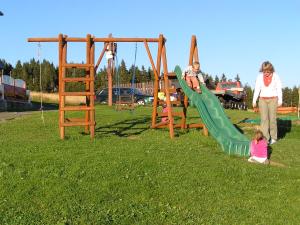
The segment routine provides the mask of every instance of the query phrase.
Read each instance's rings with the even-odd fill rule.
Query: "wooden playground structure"
[[[167,62],[166,43],[166,39],[161,33],[158,38],[116,38],[111,35],[109,37],[99,38],[93,36],[89,33],[85,38],[69,37],[60,33],[56,38],[28,38],[28,42],[58,42],[59,64],[59,122],[60,138],[65,139],[65,128],[75,126],[85,126],[85,132],[90,134],[93,139],[95,135],[95,87],[94,89],[95,74],[101,62],[106,51],[114,51],[117,42],[139,42],[143,43],[150,61],[155,78],[154,83],[154,97],[151,128],[169,128],[170,138],[174,138],[174,128],[179,128],[183,129],[192,128],[203,128],[204,135],[208,135],[208,131],[202,123],[194,124],[187,124],[186,121],[188,104],[188,100],[186,96],[184,98],[184,103],[181,111],[176,112],[173,106],[180,103],[180,101],[171,101],[170,96],[175,91],[174,88],[170,88],[170,79],[177,79],[176,75],[168,70]],[[67,48],[69,42],[81,42],[86,43],[86,63],[67,63]],[[114,68],[114,63],[113,59],[108,59],[107,65],[108,73],[109,105],[112,105],[112,76]],[[197,43],[196,37],[192,35],[189,59],[190,66],[195,61],[199,61]],[[86,99],[86,105],[71,106],[67,105],[65,100],[66,96],[84,96]],[[82,82],[85,86],[85,90],[80,92],[66,92],[66,84],[71,82]],[[81,69],[85,70],[85,77],[66,77],[66,70],[71,68],[76,69]],[[65,113],[69,111],[84,111],[85,118],[67,118]],[[95,65],[95,42],[100,42],[104,43],[103,48]],[[156,64],[153,59],[148,43],[157,43],[158,47],[157,53]],[[158,91],[164,91],[166,98],[164,103],[158,99]],[[158,107],[166,103],[167,109],[167,113],[158,113]],[[157,122],[158,118],[167,116],[167,122]],[[163,80],[164,86],[163,90],[160,90],[159,82]],[[174,118],[177,117],[181,118],[179,123],[175,125]],[[162,70],[164,75],[160,76]]]
[[[295,113],[299,113],[300,110],[299,107],[278,107],[277,109],[277,113],[280,114],[286,114]],[[254,111],[254,112],[258,113],[259,112],[259,108],[255,108]]]

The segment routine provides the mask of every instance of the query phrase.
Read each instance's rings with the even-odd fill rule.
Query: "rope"
[[[40,93],[40,103],[41,117],[42,121],[45,127],[44,113],[43,108],[43,100],[42,83],[42,71],[41,54],[41,45],[39,41],[38,45],[37,56],[38,54],[39,68],[40,72],[39,76],[40,82],[39,81]]]
[[[121,92],[120,87],[120,71],[119,67],[118,58],[116,54],[114,59],[116,63],[115,64],[116,81],[117,95],[118,100],[119,102],[121,101],[120,90]],[[117,105],[116,103],[116,110],[118,106]]]
[[[131,85],[131,89],[132,99],[134,95],[134,91],[135,85],[134,87],[135,83],[136,70],[136,66],[137,50],[137,41],[135,44],[135,51],[134,60],[133,69],[133,73]]]

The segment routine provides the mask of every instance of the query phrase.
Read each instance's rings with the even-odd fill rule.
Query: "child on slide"
[[[204,80],[202,75],[200,72],[200,63],[196,61],[191,64],[193,65],[187,67],[183,72],[182,75],[182,79],[185,79],[189,87],[196,91],[196,92],[200,93],[202,92],[200,87],[198,79],[199,79],[202,84],[204,84]]]
[[[268,145],[266,140],[263,135],[262,131],[258,130],[257,130],[255,134],[254,138],[251,142],[250,147],[250,157],[247,162],[251,162],[267,164],[269,163],[268,156]]]

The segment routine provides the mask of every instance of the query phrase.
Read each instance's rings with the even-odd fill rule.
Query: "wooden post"
[[[164,40],[163,36],[161,33],[159,36],[158,49],[156,67],[156,73],[154,73],[155,77],[154,84],[154,89],[153,94],[154,92],[154,98],[152,114],[152,122],[151,127],[154,128],[156,124],[157,112],[158,99],[157,92],[158,94],[160,76],[160,71],[162,55],[162,48]]]
[[[96,64],[94,68],[95,68],[95,73],[96,73],[99,66],[106,51],[108,44],[109,43],[104,43],[104,46],[101,52]],[[93,42],[94,44],[94,40],[93,38]]]
[[[86,39],[86,64],[91,64],[91,59],[90,61],[91,54],[90,56],[91,44],[91,35],[89,34],[87,34]],[[90,122],[90,115],[89,111],[86,111],[85,114],[85,121],[86,123]],[[90,72],[91,68],[86,68],[85,70],[85,74],[86,78],[90,78]],[[85,90],[86,92],[90,92],[90,82],[86,82],[85,85]],[[87,107],[90,106],[90,102],[91,98],[90,95],[87,95],[86,98],[86,105]],[[89,125],[85,125],[85,133],[89,133],[90,129],[89,131],[90,126]]]
[[[108,89],[108,105],[111,106],[112,106],[112,86],[113,88],[112,73],[113,69],[112,62],[113,59],[108,59],[107,62],[107,67]],[[112,44],[114,43],[110,42],[108,45],[108,51],[112,51]],[[109,38],[113,37],[112,36],[112,34],[109,34]]]
[[[191,46],[189,60],[189,65],[192,65],[194,61],[196,61],[200,63],[199,60],[198,49],[197,44],[197,40],[195,35],[193,35],[191,41]],[[208,131],[207,127],[203,124],[203,132],[204,136],[208,136]]]
[[[169,126],[170,138],[173,139],[174,137],[174,123],[172,113],[172,106],[170,100],[170,95],[169,91],[165,91],[166,95],[166,100],[168,112]],[[163,43],[162,50],[163,72],[164,70],[164,86],[165,90],[169,89],[168,73],[167,60],[166,54],[165,41]]]
[[[65,92],[65,85],[63,79],[65,76],[65,68],[63,68],[63,63],[64,65],[66,61],[67,51],[67,44],[64,39],[64,36],[61,34],[60,33],[58,38],[59,40],[59,118],[60,138],[63,139],[64,139],[65,135],[65,129],[64,125],[65,119],[65,113],[63,109],[65,106],[65,96],[61,94]]]
[[[91,138],[94,138],[95,134],[95,99],[94,97],[96,96],[92,96],[90,99],[90,104],[91,110],[89,111],[90,115],[90,134]],[[90,64],[92,64],[94,65],[95,61],[95,44],[92,37],[90,47]],[[90,91],[92,91],[94,92],[95,70],[95,68],[93,65],[90,69]]]

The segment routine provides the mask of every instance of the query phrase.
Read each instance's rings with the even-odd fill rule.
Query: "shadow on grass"
[[[286,135],[287,133],[291,132],[292,122],[291,120],[285,120],[277,119],[277,125],[278,135],[278,139],[283,139]]]
[[[120,137],[127,137],[131,136],[138,135],[150,129],[150,125],[151,117],[143,117],[145,118],[130,119],[121,121],[108,125],[104,126],[100,126],[96,128],[95,132],[100,134],[109,136],[112,135],[116,135]]]
[[[244,134],[244,132],[237,124],[233,124],[234,127],[242,134]]]
[[[283,139],[286,135],[287,133],[291,132],[292,122],[291,120],[287,119],[283,119],[277,118],[277,125],[278,135],[278,139]],[[246,118],[236,123],[238,124],[243,123],[247,123],[256,125],[260,125],[260,119],[252,119]],[[239,128],[235,125],[238,130]]]
[[[37,111],[41,111],[41,104],[40,102],[36,102],[32,101],[30,105],[23,102],[8,102],[8,107],[7,111],[10,112],[20,112]],[[58,104],[52,103],[43,103],[42,108],[44,111],[53,110],[58,110],[59,106]]]
[[[268,144],[267,151],[267,157],[269,161],[271,158],[271,157],[273,150],[271,146],[269,145]]]

